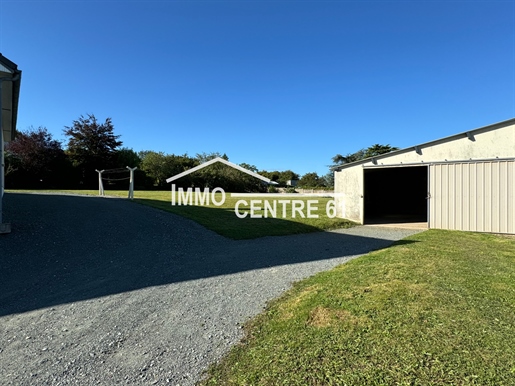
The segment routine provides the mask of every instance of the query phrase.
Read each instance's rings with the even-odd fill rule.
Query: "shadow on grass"
[[[13,233],[0,236],[0,316],[24,312],[65,303],[74,302],[156,286],[282,265],[359,255],[391,245],[393,240],[356,236],[334,232],[319,232],[307,234],[236,241],[224,238],[187,219],[120,199],[7,193],[4,198],[5,220],[12,223]],[[291,226],[291,222],[276,219],[283,227]],[[214,219],[222,223],[226,220],[222,215]]]
[[[305,233],[317,232],[330,229],[350,228],[356,224],[344,219],[330,219],[326,218],[322,219],[299,219],[299,221],[294,221],[278,218],[252,218],[248,215],[244,218],[238,218],[235,213],[233,208],[198,206],[194,206],[190,205],[186,206],[173,206],[169,203],[161,200],[143,199],[135,199],[136,202],[156,208],[188,218],[221,235],[235,240],[250,239],[268,236],[280,236]]]

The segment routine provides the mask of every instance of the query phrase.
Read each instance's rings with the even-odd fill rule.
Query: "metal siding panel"
[[[497,162],[495,163],[491,163],[492,180],[491,189],[492,198],[491,203],[491,208],[490,212],[491,220],[491,231],[498,233],[500,230],[500,215],[499,211],[500,203],[500,191],[501,187],[500,174],[501,162]]]
[[[442,184],[443,186],[442,179],[442,165],[437,165],[436,170],[437,170],[435,180],[436,180],[435,193],[436,206],[435,211],[435,227],[440,229],[442,226]]]
[[[460,195],[460,201],[459,205],[460,211],[458,221],[458,225],[459,229],[466,229],[465,215],[467,212],[468,199],[466,185],[468,182],[468,167],[464,164],[460,164],[460,172],[461,178],[459,182],[461,194]]]
[[[484,162],[484,176],[483,174],[484,181],[484,191],[485,193],[483,201],[483,232],[492,232],[492,164],[489,162]]]
[[[505,206],[503,210],[506,212],[506,233],[515,233],[515,229],[514,225],[515,219],[515,198],[513,193],[515,184],[515,162],[507,162],[506,169],[506,195]]]
[[[508,163],[508,172],[507,183],[508,187],[507,192],[507,196],[508,196],[506,212],[508,213],[507,224],[507,233],[515,234],[515,161],[513,161]]]
[[[436,176],[437,174],[435,165],[430,165],[430,176],[429,174],[430,182],[429,186],[430,196],[430,208],[429,225],[428,223],[429,228],[436,228],[436,222],[435,224],[437,203],[436,200],[436,192],[435,190],[437,185],[436,182]]]
[[[443,204],[442,186],[444,185],[444,181],[443,174],[442,165],[438,165],[438,171],[436,191],[437,202],[436,219],[437,228],[441,229],[443,226],[442,220]]]
[[[507,214],[504,220],[505,226],[505,233],[515,233],[515,161],[507,161],[506,164],[506,177],[505,182],[506,186],[505,191],[505,200],[503,200],[503,207],[499,210]]]
[[[463,176],[465,165],[461,164],[456,164],[455,167],[456,172],[455,177],[455,184],[456,188],[455,192],[456,200],[456,210],[455,208],[456,218],[455,225],[456,229],[463,229],[464,212],[465,212],[463,205],[464,205],[463,188],[463,182],[464,178]]]
[[[508,166],[508,162],[499,162],[499,207],[498,212],[499,216],[498,225],[499,223],[499,228],[498,232],[503,233],[507,233],[507,219],[508,215],[507,210],[507,182],[508,172],[507,174]]]
[[[515,234],[515,160],[504,161],[486,161],[458,164],[443,164],[431,165],[429,169],[429,192],[431,196],[429,204],[429,228],[466,230],[471,231],[508,233]]]
[[[428,228],[436,228],[435,217],[436,219],[436,210],[437,204],[436,197],[436,193],[435,189],[437,185],[436,180],[436,176],[437,174],[435,165],[430,165],[429,170],[429,191],[430,195],[429,204],[429,217]]]
[[[443,213],[444,209],[444,204],[443,187],[446,186],[444,174],[443,165],[440,165],[439,170],[439,174],[437,191],[438,193],[438,201],[439,205],[437,214],[437,218],[438,228],[442,228],[445,226],[443,225],[444,219]]]
[[[448,211],[447,209],[448,217],[447,215],[448,221],[447,225],[448,229],[455,229],[456,217],[456,189],[455,184],[456,180],[455,173],[455,166],[457,166],[453,164],[449,164],[447,168],[448,172],[448,186],[446,194],[448,198]]]
[[[461,230],[470,230],[470,198],[469,200],[470,192],[470,164],[462,164],[461,177],[461,202]]]
[[[438,165],[438,169],[437,188],[436,187],[437,195],[437,201],[438,203],[436,215],[437,217],[436,221],[437,223],[437,227],[440,229],[444,228],[444,221],[443,217],[444,205],[445,205],[444,200],[443,187],[446,186],[446,180],[444,174],[444,170],[443,165]]]
[[[477,199],[477,179],[478,171],[477,173],[478,165],[476,164],[471,164],[469,167],[469,173],[470,179],[468,188],[469,202],[469,211],[470,215],[469,224],[469,230],[474,232],[477,228],[477,209],[476,205]]]
[[[429,191],[430,195],[429,204],[429,217],[428,228],[436,228],[434,221],[435,221],[435,212],[436,206],[435,195],[436,180],[435,182],[436,170],[436,165],[429,165]]]
[[[444,229],[448,229],[448,224],[449,208],[448,201],[449,180],[448,165],[442,165],[441,169],[442,177],[440,192],[441,200],[441,209],[440,213],[441,225],[440,227]]]
[[[476,220],[474,231],[480,231],[484,229],[484,176],[484,164],[480,163],[477,166],[476,174],[477,178],[476,179],[476,200],[475,204]]]

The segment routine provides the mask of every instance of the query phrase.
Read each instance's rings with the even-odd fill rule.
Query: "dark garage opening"
[[[402,167],[384,168],[364,169],[364,211],[366,224],[396,223],[419,222],[427,222],[428,166],[418,166],[414,167]]]

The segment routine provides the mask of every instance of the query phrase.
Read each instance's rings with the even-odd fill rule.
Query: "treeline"
[[[22,188],[41,189],[98,189],[98,174],[95,170],[107,170],[103,173],[105,189],[126,189],[128,184],[126,166],[138,168],[135,173],[136,189],[168,189],[167,178],[185,171],[216,157],[220,157],[229,160],[226,154],[214,153],[201,153],[194,156],[169,154],[149,150],[137,152],[131,149],[124,147],[119,135],[115,135],[112,121],[109,117],[103,122],[99,122],[93,114],[81,116],[63,131],[67,141],[65,148],[60,141],[56,141],[45,127],[32,128],[17,133],[16,139],[7,145],[5,156],[5,186],[10,189]],[[221,163],[216,163],[173,182],[178,186],[185,187],[193,186],[214,188],[220,187],[233,192],[263,192],[268,187],[258,179]],[[259,170],[256,166],[243,163],[239,165],[260,174],[283,186],[296,181],[298,187],[333,187],[332,171],[322,178],[315,173],[307,173],[301,177],[293,171],[271,171]]]

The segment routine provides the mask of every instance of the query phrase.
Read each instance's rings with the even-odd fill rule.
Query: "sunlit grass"
[[[385,250],[377,251],[296,284],[293,289],[271,304],[266,311],[247,325],[247,336],[244,342],[233,349],[225,359],[211,369],[206,385],[489,385],[513,385],[515,378],[515,253],[515,238],[480,234],[431,230],[408,238]]]

